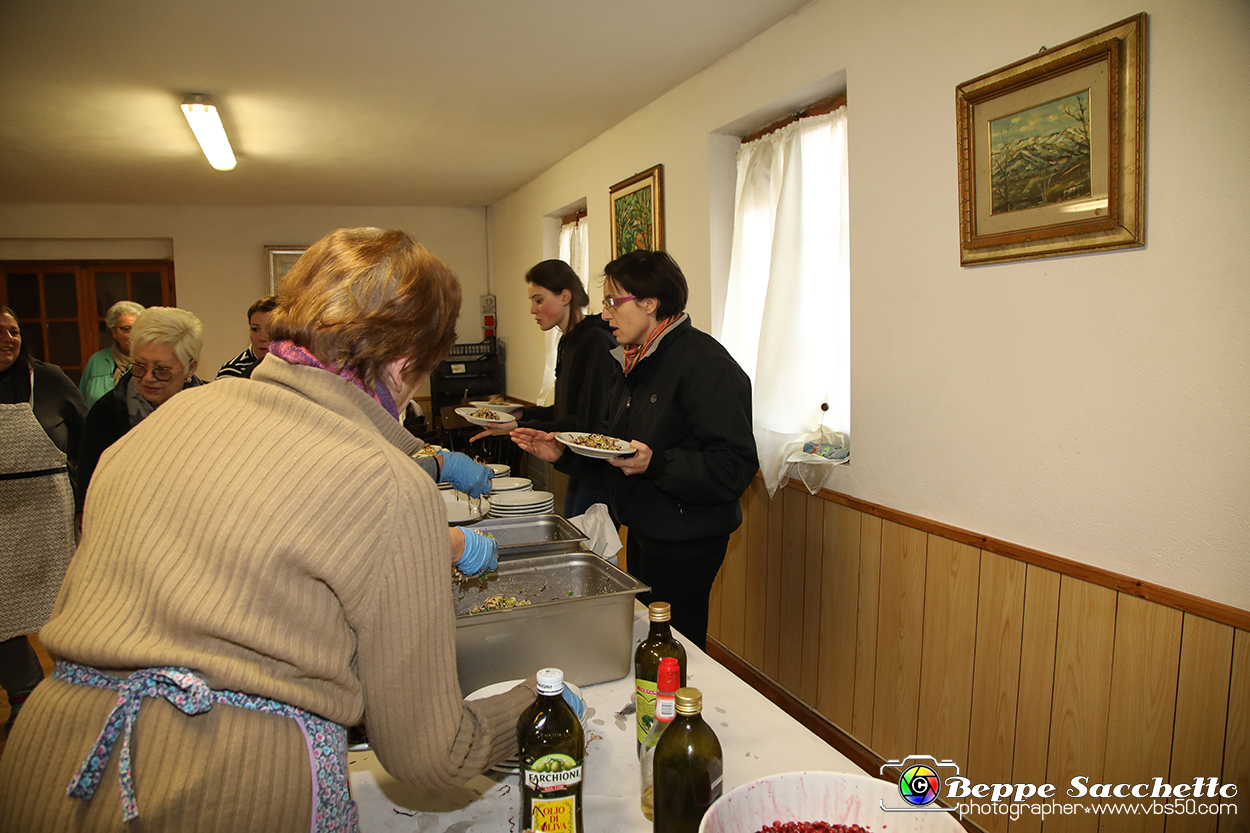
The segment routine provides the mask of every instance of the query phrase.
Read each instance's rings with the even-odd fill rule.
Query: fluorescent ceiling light
[[[217,170],[226,171],[236,168],[236,160],[216,107],[208,96],[197,94],[187,96],[181,106],[184,114],[194,134],[211,166]]]

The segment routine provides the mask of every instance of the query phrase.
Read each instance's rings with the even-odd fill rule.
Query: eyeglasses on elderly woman
[[[153,376],[157,381],[166,382],[170,381],[173,377],[175,370],[171,368],[156,364],[152,365],[140,364],[133,363],[128,367],[134,379],[140,380],[144,378],[150,370]]]

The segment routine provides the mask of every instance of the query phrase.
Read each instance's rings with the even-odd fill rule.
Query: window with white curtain
[[[569,264],[580,278],[583,286],[588,288],[589,268],[588,231],[585,212],[582,210],[562,219],[558,241],[558,258]],[[557,358],[557,346],[561,334],[557,328],[553,328],[545,333],[545,361],[541,388],[535,403],[544,406],[551,406],[554,402],[555,370]]]
[[[847,158],[847,115],[845,103],[831,113],[803,118],[739,147],[732,250],[721,341],[752,379],[754,428],[762,471],[770,496],[793,475],[800,475],[813,494],[832,480],[835,463],[815,461],[801,453],[805,441],[850,446],[849,280]]]

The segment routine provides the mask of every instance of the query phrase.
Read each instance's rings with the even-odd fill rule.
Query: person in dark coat
[[[718,341],[693,327],[684,310],[689,290],[679,266],[667,253],[636,250],[609,263],[604,269],[604,316],[620,346],[613,352],[624,374],[624,384],[618,388],[612,412],[601,430],[613,437],[628,440],[635,454],[605,460],[613,515],[628,528],[626,555],[628,571],[653,589],[641,599],[670,601],[673,625],[701,648],[705,646],[710,590],[727,551],[730,534],[742,523],[740,499],[759,468],[752,422],[750,379]],[[519,427],[512,435],[521,448],[553,461],[568,453],[551,434]]]
[[[152,307],[145,310],[136,318],[131,334],[131,366],[114,387],[90,408],[82,433],[82,447],[78,488],[78,501],[80,506],[84,503],[91,478],[103,452],[178,391],[205,384],[195,373],[204,337],[204,327],[196,316],[185,310],[167,307]]]
[[[620,367],[611,355],[617,344],[606,321],[598,316],[585,316],[589,297],[579,277],[569,264],[559,259],[543,260],[526,273],[531,314],[542,331],[559,330],[553,406],[525,407],[517,422],[487,429],[474,436],[473,440],[491,435],[508,433],[519,425],[544,432],[583,431],[606,421],[616,387],[621,383]],[[594,461],[570,455],[557,461],[557,468],[570,476],[564,502],[564,517],[573,517],[583,513],[595,503],[608,503],[607,470]]]
[[[9,699],[10,714],[5,726],[6,735],[30,693],[43,678],[43,669],[27,635],[38,631],[47,621],[75,546],[73,477],[86,406],[78,387],[56,366],[34,359],[27,351],[15,311],[0,305],[0,430],[4,451],[0,456],[0,551],[4,556],[0,571],[0,684]]]

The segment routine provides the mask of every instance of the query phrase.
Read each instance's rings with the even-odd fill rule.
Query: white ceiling
[[[200,0],[0,0],[0,202],[269,205],[490,205],[605,130],[804,5],[809,0],[579,0]],[[232,172],[214,172],[203,157],[178,107],[184,94],[195,91],[215,97],[235,148],[239,166]]]

